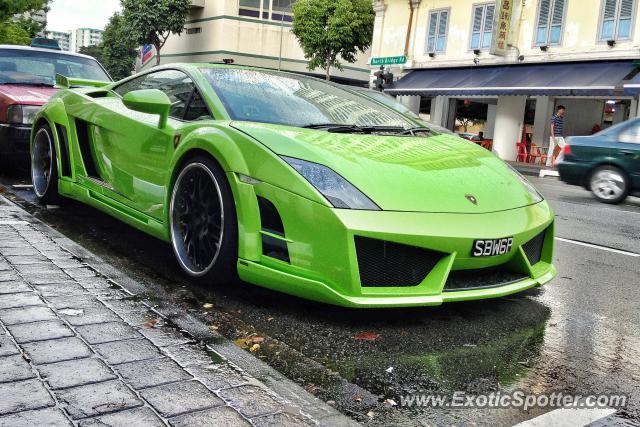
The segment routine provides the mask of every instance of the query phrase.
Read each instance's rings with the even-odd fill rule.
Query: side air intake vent
[[[290,262],[290,260],[287,243],[284,239],[285,235],[284,226],[280,215],[277,209],[273,203],[262,197],[257,197],[260,212],[262,236],[262,249],[265,256],[281,260],[281,261]],[[265,232],[270,234],[265,234]]]
[[[542,250],[547,230],[545,229],[540,233],[532,239],[523,245],[522,247],[530,264],[533,265],[537,264],[541,260],[542,254]]]
[[[71,170],[69,154],[69,149],[68,136],[66,127],[60,124],[55,124],[56,130],[60,143],[60,157],[61,167],[60,176],[71,177]]]
[[[515,273],[507,270],[501,267],[490,268],[452,271],[450,272],[443,291],[462,291],[467,290],[489,288],[501,286],[516,282],[529,277],[521,273]]]
[[[91,151],[90,143],[91,139],[89,133],[89,124],[82,120],[76,119],[75,122],[77,132],[77,136],[83,162],[88,176],[100,179]]]
[[[407,287],[416,286],[420,284],[443,256],[442,253],[412,246],[359,236],[355,236],[355,243],[357,255],[361,286],[366,287]]]

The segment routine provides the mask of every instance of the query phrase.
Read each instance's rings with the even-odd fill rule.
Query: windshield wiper
[[[411,128],[405,129],[397,135],[406,135],[415,136],[417,132],[418,133],[421,133],[426,132],[435,135],[436,133],[431,129],[427,127],[419,126]]]
[[[328,132],[337,133],[344,133],[355,132],[362,133],[385,132],[394,133],[401,132],[405,130],[403,127],[391,126],[364,126],[345,124],[322,123],[320,124],[312,124],[304,126],[304,128],[315,129],[324,129]]]

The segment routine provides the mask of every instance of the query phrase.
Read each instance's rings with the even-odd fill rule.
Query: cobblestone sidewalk
[[[187,426],[275,426],[324,424],[315,420],[191,336],[173,327],[166,318],[68,251],[47,235],[14,213],[20,210],[0,197],[0,426],[70,425]]]

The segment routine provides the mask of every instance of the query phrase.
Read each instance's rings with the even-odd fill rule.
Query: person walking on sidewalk
[[[555,165],[555,161],[560,152],[564,148],[565,144],[563,135],[564,117],[566,109],[563,105],[558,105],[555,114],[551,119],[551,133],[550,142],[546,165],[548,167]],[[556,146],[558,149],[558,153],[556,153]]]

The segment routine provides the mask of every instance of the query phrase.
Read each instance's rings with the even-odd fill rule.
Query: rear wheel
[[[595,169],[591,175],[589,183],[589,188],[597,199],[605,203],[616,204],[621,202],[627,197],[629,189],[628,180],[625,173],[617,167],[609,165],[605,165]]]
[[[34,191],[36,195],[41,203],[57,203],[59,200],[58,185],[58,174],[56,157],[53,136],[51,129],[47,124],[43,124],[36,130],[32,147],[31,148],[31,174]]]
[[[206,283],[224,284],[236,281],[237,275],[238,233],[235,207],[231,191],[223,171],[212,159],[200,155],[186,163],[179,173],[173,188],[170,206],[170,224],[172,244],[177,260],[184,271],[190,276]]]

